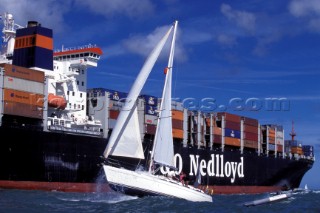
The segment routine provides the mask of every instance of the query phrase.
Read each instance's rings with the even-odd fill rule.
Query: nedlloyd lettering
[[[230,162],[228,161],[224,162],[224,157],[223,155],[219,155],[211,154],[211,158],[212,159],[207,162],[203,159],[199,161],[199,155],[193,156],[195,155],[189,155],[190,159],[190,171],[189,175],[193,176],[196,175],[198,170],[200,171],[201,176],[205,176],[207,175],[213,177],[213,176],[218,177],[231,177],[231,183],[234,183],[237,175],[240,179],[244,177],[244,170],[243,157],[240,157],[240,162]]]
[[[190,166],[189,175],[196,177],[198,170],[202,177],[206,176],[222,178],[226,177],[230,179],[231,183],[235,182],[236,178],[244,178],[244,166],[243,157],[240,157],[240,162],[230,162],[224,160],[224,155],[219,155],[211,154],[211,158],[208,162],[204,159],[200,160],[200,155],[189,155],[190,161]],[[175,171],[176,176],[180,174],[182,170],[183,164],[182,158],[180,154],[176,154],[174,160],[175,166],[179,170]],[[170,172],[169,168],[165,167],[161,167],[160,170],[163,175],[167,174]]]

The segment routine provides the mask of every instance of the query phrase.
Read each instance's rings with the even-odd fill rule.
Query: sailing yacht
[[[172,130],[171,99],[172,69],[177,27],[178,22],[176,20],[168,31],[156,46],[144,64],[130,91],[113,130],[110,136],[109,142],[104,153],[104,157],[108,160],[108,156],[117,156],[134,158],[139,159],[144,159],[141,136],[140,135],[137,110],[136,101],[154,65],[170,34],[172,33],[172,39],[170,52],[164,85],[157,127],[149,164],[148,170],[132,170],[119,166],[113,165],[107,162],[103,167],[108,183],[114,187],[119,187],[127,194],[142,196],[147,195],[158,195],[179,198],[196,202],[212,202],[212,197],[201,190],[192,186],[186,185],[178,181],[161,175],[157,175],[155,168],[161,166],[165,166],[170,168],[174,168],[174,156]]]

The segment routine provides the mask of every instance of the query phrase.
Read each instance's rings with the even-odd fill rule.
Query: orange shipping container
[[[237,138],[225,137],[225,145],[236,146],[240,147],[240,139]]]
[[[183,111],[173,110],[172,111],[172,119],[183,120],[184,116],[183,115]]]
[[[109,110],[109,118],[112,119],[117,119],[120,113],[120,111],[116,110]]]
[[[174,138],[184,139],[183,138],[183,132],[185,131],[178,129],[172,129],[173,137]]]
[[[26,117],[28,117],[42,119],[43,115],[43,108],[39,107],[35,105],[31,105],[17,102],[4,101],[4,114],[21,116]]]
[[[31,105],[40,106],[38,107],[43,107],[44,101],[44,95],[25,92],[9,89],[3,89],[4,93],[4,101],[20,103]]]
[[[302,155],[303,153],[302,147],[291,147],[291,153],[295,154],[299,154]]]
[[[3,67],[5,70],[4,76],[9,76],[24,79],[43,83],[45,78],[44,73],[44,72],[26,68],[9,64],[0,64],[0,67]]]
[[[213,134],[218,135],[222,135],[222,129],[218,127],[214,127],[213,130]]]

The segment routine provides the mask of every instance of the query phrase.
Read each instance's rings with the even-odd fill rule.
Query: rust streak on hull
[[[100,184],[94,183],[75,183],[53,182],[45,182],[23,181],[5,181],[1,180],[0,183],[0,188],[5,189],[11,189],[32,190],[37,190],[52,191],[73,192],[81,192],[85,193],[94,192],[108,192],[112,191],[108,184],[104,183]]]

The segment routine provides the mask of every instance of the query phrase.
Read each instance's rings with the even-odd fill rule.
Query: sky
[[[320,0],[290,0],[284,1],[272,0],[268,1],[258,0],[200,0],[196,1],[186,0],[90,0],[1,0],[0,11],[12,13],[17,24],[25,26],[28,20],[38,21],[45,27],[53,29],[54,34],[54,48],[75,47],[94,43],[104,51],[97,68],[90,69],[88,76],[88,88],[101,87],[125,92],[129,91],[131,85],[149,53],[175,20],[179,21],[176,50],[173,68],[173,97],[192,109],[223,111],[259,119],[260,124],[276,124],[284,126],[286,139],[290,139],[289,135],[293,121],[297,139],[305,145],[314,145],[316,158],[320,153]],[[163,70],[166,65],[168,46],[166,46],[142,93],[160,97],[163,83]],[[303,178],[301,186],[308,184],[309,188],[320,188],[319,174],[320,164],[317,160],[313,167]],[[274,106],[271,100],[276,100]]]

